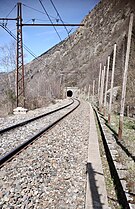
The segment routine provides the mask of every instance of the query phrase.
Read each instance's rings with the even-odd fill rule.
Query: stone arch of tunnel
[[[72,90],[68,90],[67,93],[67,97],[72,97],[73,93]]]

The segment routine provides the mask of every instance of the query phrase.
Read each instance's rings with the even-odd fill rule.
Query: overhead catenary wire
[[[62,40],[58,32],[51,19],[48,13],[43,4],[41,0],[39,0],[40,3],[48,18],[53,26],[54,29],[60,40],[61,42]]]
[[[21,4],[24,6],[28,8],[38,12],[42,14],[46,14],[46,13],[32,7],[25,4]],[[51,15],[49,15],[51,18],[56,19],[56,17],[54,17]]]
[[[53,7],[56,12],[56,13],[60,20],[62,22],[65,29],[68,35],[68,39],[66,39],[70,41],[69,42],[70,46],[72,46],[70,36],[69,35],[73,28],[71,29],[70,30],[69,32],[67,28],[68,27],[66,27],[64,22],[61,17],[61,16],[56,7],[53,1],[54,0],[50,0],[51,3]],[[75,55],[75,57],[76,57],[76,56]]]
[[[6,21],[5,25],[9,24],[8,23],[8,19],[7,18],[9,17],[9,16],[16,7],[16,5],[15,5],[6,16],[7,17],[3,19],[5,19],[7,19]],[[3,24],[4,24],[4,20],[3,20]]]
[[[0,22],[0,26],[8,32],[14,39],[15,40],[17,41],[17,37],[13,34],[15,33],[13,33],[6,27],[2,24]],[[24,44],[23,45],[23,46],[28,53],[32,55],[30,56],[34,56],[32,57],[37,58],[35,54]]]
[[[54,24],[51,19],[50,16],[44,6],[41,0],[39,0],[40,3],[44,11],[45,12],[42,12],[38,10],[24,4],[23,5],[30,8],[43,14],[46,14],[48,18],[55,30],[60,40],[62,41],[62,40],[59,34],[54,25]],[[0,23],[0,26],[4,28],[14,39],[15,40],[17,41],[17,37],[13,34],[11,30],[10,31],[8,27],[7,29],[7,23],[5,24]],[[38,59],[36,55],[24,44],[23,45],[23,46],[30,55],[36,59]],[[61,22],[62,20],[63,26],[64,24],[64,23],[61,17],[54,4],[53,1],[51,1],[53,5],[54,9],[55,8],[57,15],[58,17],[59,15]],[[16,7],[16,4],[8,14],[7,17],[9,16]],[[68,29],[67,32],[69,35]],[[26,21],[28,22],[31,20]],[[67,29],[66,26],[65,29]],[[35,18],[34,20],[36,20]],[[56,18],[55,19],[56,21]]]
[[[62,22],[65,29],[68,35],[69,38],[69,32],[66,26],[65,25],[65,24],[60,15],[60,14],[57,9],[53,1],[51,0],[50,1],[56,12],[58,17],[59,17],[60,21]]]
[[[41,64],[42,62],[44,66],[45,64],[40,57],[38,57],[33,53],[31,49],[29,49],[24,43],[23,46],[28,53],[37,60],[39,61],[40,60]],[[17,37],[13,34],[15,33],[11,33],[13,32],[11,31],[1,23],[0,22],[0,26],[4,29],[10,34],[8,35],[11,35],[15,41],[17,41]]]
[[[7,22],[5,23],[3,22],[2,24],[0,21],[0,26],[7,32],[8,32],[9,35],[16,41],[17,41],[17,38],[7,26]],[[44,64],[46,64],[42,61],[41,60],[41,58],[37,57],[37,55],[35,55],[24,43],[23,45],[24,49],[33,57],[37,60],[39,60],[40,59],[40,61]],[[43,11],[46,11],[45,13],[31,7],[27,6],[28,7],[34,10],[43,14],[48,14],[46,15],[50,18],[48,13],[47,12],[46,10]],[[11,12],[16,8],[16,4],[8,14],[7,17],[11,14]],[[61,41],[61,37],[59,35],[59,37]],[[55,19],[57,18],[53,17],[51,17]],[[27,5],[22,4],[25,6]],[[52,21],[51,22],[53,25]],[[48,19],[50,20],[52,19]]]
[[[9,16],[16,7],[16,4],[7,15],[6,18]]]

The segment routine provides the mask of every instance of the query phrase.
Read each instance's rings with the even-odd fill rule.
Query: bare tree
[[[16,44],[15,42],[11,42],[9,45],[5,44],[7,45],[0,46],[0,50],[1,54],[0,59],[0,63],[3,68],[3,70],[7,72],[7,73],[14,69],[15,69],[16,65]]]
[[[10,71],[13,71],[15,69],[16,65],[16,49],[15,42],[12,42],[8,45],[6,45],[0,46],[0,59],[1,71],[4,71],[5,73],[5,89],[4,87],[5,101],[4,101],[6,108],[7,106],[7,112],[11,112],[13,108],[13,106],[15,102],[15,91],[14,91],[11,79],[11,75]]]

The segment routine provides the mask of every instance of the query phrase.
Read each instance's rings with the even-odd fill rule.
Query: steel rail
[[[2,134],[6,132],[16,128],[27,124],[33,121],[49,115],[60,110],[65,108],[73,104],[74,100],[72,98],[72,102],[70,102],[70,103],[56,109],[48,112],[46,113],[35,117],[22,122],[16,124],[0,130],[0,134]]]
[[[119,204],[123,207],[122,208],[130,209],[129,203],[125,192],[120,179],[119,176],[119,175],[116,168],[108,145],[106,136],[100,121],[99,115],[95,107],[93,107],[93,109],[95,113],[97,120],[101,135],[105,151],[108,163],[110,170],[111,176],[114,182],[117,193],[118,200]]]
[[[45,128],[40,131],[35,135],[30,138],[20,145],[18,146],[14,149],[2,157],[0,159],[0,168],[4,166],[6,162],[7,162],[13,159],[13,157],[20,153],[23,149],[28,147],[28,145],[29,145],[39,138],[42,135],[47,131],[50,129],[59,122],[71,113],[80,105],[80,101],[76,99],[78,102],[78,103],[72,110],[68,111],[65,115],[61,117],[57,120],[49,125]],[[74,99],[73,102],[74,104]]]

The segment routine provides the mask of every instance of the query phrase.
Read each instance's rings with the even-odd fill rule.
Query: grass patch
[[[135,204],[135,168],[135,164],[131,158],[129,158],[123,150],[119,150],[118,152],[118,156],[116,157],[116,161],[121,163],[122,164],[126,166],[127,170],[126,181],[126,185],[128,189],[128,190],[131,194],[133,200],[131,200],[132,204]],[[129,152],[133,156],[135,156],[135,119],[130,118],[126,117],[124,117],[123,126],[123,133],[122,140],[120,140],[120,142]],[[115,132],[118,133],[119,121],[119,115],[117,115],[113,114],[112,116],[111,114],[111,123],[110,125]]]
[[[126,117],[124,117],[123,126],[123,133],[121,143],[128,149],[130,153],[134,156],[135,150],[135,119],[130,118]],[[118,133],[119,121],[119,115],[113,114],[111,116],[111,126],[116,133]]]

